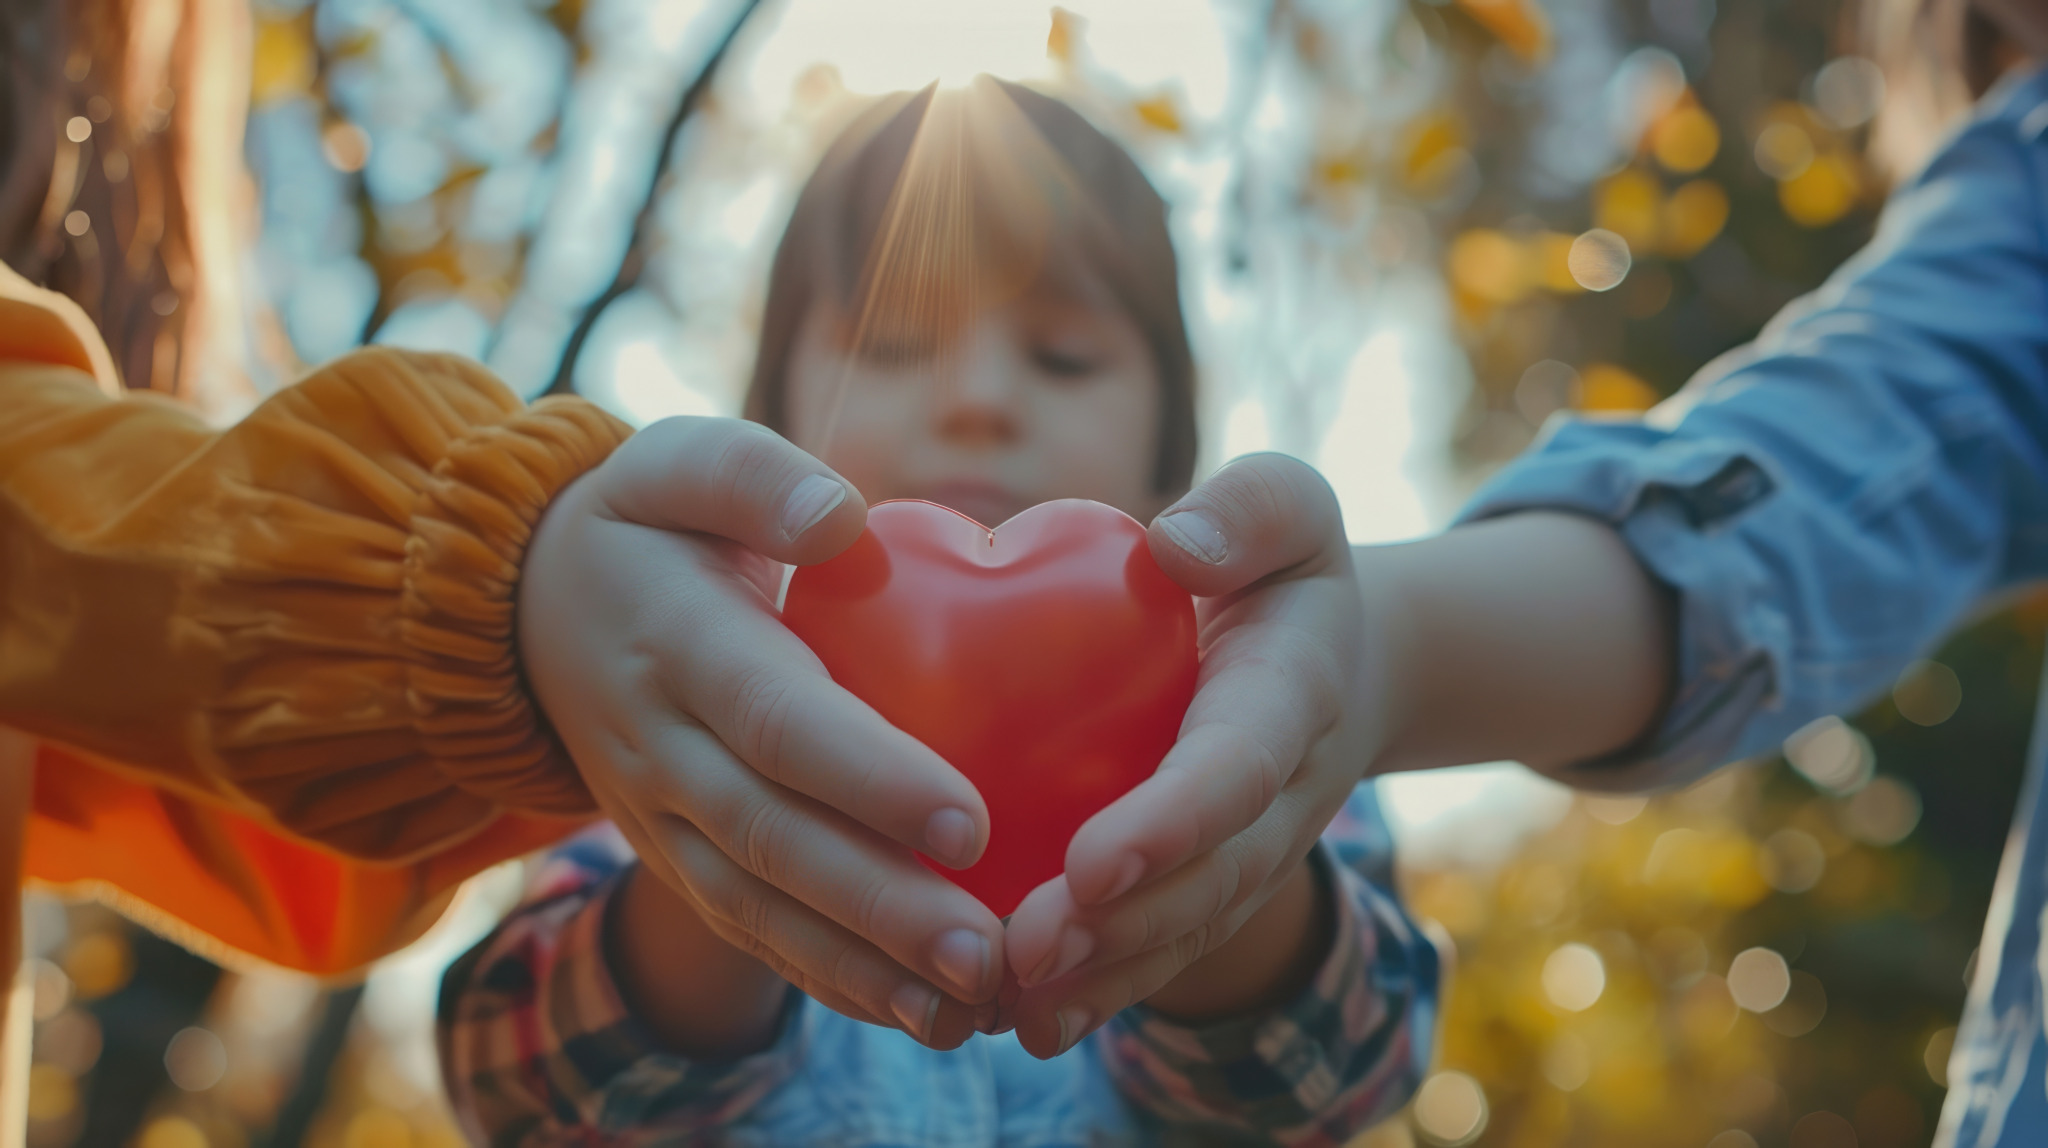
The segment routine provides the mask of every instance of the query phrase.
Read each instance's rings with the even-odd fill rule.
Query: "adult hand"
[[[833,683],[813,653],[781,625],[775,606],[785,563],[817,563],[850,546],[863,528],[866,504],[850,484],[770,430],[738,420],[678,418],[651,425],[563,493],[547,511],[526,557],[519,597],[521,656],[533,689],[604,811],[618,824],[651,872],[686,897],[720,938],[758,958],[813,998],[852,1017],[900,1027],[933,1047],[956,1047],[974,1029],[974,1004],[994,999],[1004,966],[1002,925],[980,902],[919,864],[912,849],[959,867],[978,860],[988,838],[988,813],[975,787],[942,759]]]
[[[1289,457],[1267,454],[1234,461],[1160,515],[1148,528],[1152,553],[1169,575],[1199,598],[1201,680],[1177,741],[1154,776],[1085,822],[1069,844],[1065,872],[1030,894],[1009,921],[1008,956],[1025,990],[1011,1014],[1027,1049],[1042,1057],[1062,1052],[1116,1012],[1151,996],[1207,954],[1215,953],[1287,881],[1363,775],[1377,747],[1381,711],[1371,628],[1334,495],[1316,471]],[[1264,967],[1299,968],[1301,962],[1282,960]]]

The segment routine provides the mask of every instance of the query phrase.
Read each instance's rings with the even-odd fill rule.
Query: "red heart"
[[[1087,818],[1152,774],[1174,742],[1196,685],[1198,661],[1193,600],[1155,564],[1141,525],[1116,509],[1090,501],[1064,500],[1033,506],[993,531],[947,508],[920,501],[887,501],[871,508],[863,536],[834,560],[796,570],[787,591],[782,619],[820,657],[834,680],[945,758],[976,784],[990,809],[991,841],[981,861],[964,871],[925,862],[978,897],[1000,916],[1009,914],[1031,889],[1062,872],[1068,841]]]

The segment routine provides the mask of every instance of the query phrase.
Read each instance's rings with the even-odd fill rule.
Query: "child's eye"
[[[1041,345],[1033,349],[1033,358],[1038,367],[1050,375],[1062,378],[1079,378],[1093,373],[1098,367],[1093,357],[1070,349]]]

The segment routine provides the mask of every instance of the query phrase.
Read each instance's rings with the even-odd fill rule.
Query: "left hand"
[[[1216,951],[1289,879],[1362,777],[1379,745],[1381,693],[1373,634],[1334,494],[1315,470],[1287,456],[1266,453],[1234,461],[1161,514],[1148,528],[1152,554],[1169,576],[1197,597],[1202,661],[1198,689],[1174,746],[1153,776],[1087,821],[1069,843],[1064,874],[1035,889],[1016,910],[1005,933],[1008,958],[1025,990],[1008,1011],[1026,1048],[1040,1058],[1062,1053],[1115,1013],[1154,994],[1204,955]],[[1308,942],[1275,936],[1274,945]]]

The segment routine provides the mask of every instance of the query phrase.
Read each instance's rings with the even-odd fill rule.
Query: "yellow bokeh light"
[[[253,103],[261,105],[302,93],[310,89],[315,76],[314,55],[307,28],[297,19],[260,21],[257,26],[252,55],[251,95]]]
[[[1748,1011],[1762,1013],[1774,1008],[1783,1002],[1790,989],[1790,973],[1785,960],[1780,954],[1768,948],[1754,947],[1741,952],[1731,962],[1727,976],[1728,988],[1737,1005]]]
[[[1958,1029],[1954,1026],[1948,1026],[1937,1031],[1928,1038],[1923,1051],[1923,1063],[1930,1079],[1937,1085],[1945,1088],[1948,1084],[1948,1066]]]
[[[1573,398],[1574,409],[1591,413],[1631,413],[1646,410],[1660,400],[1657,392],[1635,374],[1613,364],[1595,363],[1582,369]]]
[[[1678,1003],[1677,1027],[1684,1040],[1696,1049],[1711,1049],[1726,1038],[1739,1016],[1739,1009],[1724,980],[1717,975],[1705,974],[1688,987]]]
[[[117,990],[126,984],[132,974],[132,953],[125,939],[116,933],[101,931],[81,936],[65,953],[62,962],[64,972],[71,978],[77,998],[84,1000],[97,999]]]
[[[1720,234],[1730,215],[1730,202],[1725,190],[1715,182],[1703,179],[1690,181],[1674,191],[1664,205],[1663,222],[1663,252],[1672,258],[1684,259],[1696,254]]]
[[[1796,223],[1806,227],[1823,227],[1838,221],[1854,206],[1861,192],[1861,182],[1855,169],[1846,158],[1832,153],[1817,158],[1779,186],[1779,201],[1786,215]]]
[[[1596,188],[1594,200],[1594,219],[1596,227],[1619,234],[1635,250],[1653,249],[1657,243],[1662,222],[1663,192],[1659,181],[1647,172],[1632,168],[1615,174]]]
[[[1545,289],[1562,294],[1575,294],[1585,290],[1573,276],[1570,269],[1570,252],[1577,237],[1568,234],[1546,231],[1538,234],[1529,243],[1529,263],[1534,279]]]
[[[177,1116],[166,1116],[151,1122],[137,1141],[138,1148],[209,1148],[210,1141],[202,1129],[189,1119]]]
[[[1418,882],[1409,900],[1413,912],[1419,917],[1435,921],[1454,937],[1469,935],[1479,930],[1487,920],[1488,910],[1477,887],[1468,875],[1453,871],[1432,875],[1426,880]]]
[[[1597,951],[1584,944],[1570,943],[1555,949],[1546,960],[1542,972],[1542,983],[1546,997],[1559,1008],[1571,1012],[1583,1012],[1599,1000],[1606,987],[1605,965]]]
[[[323,154],[337,170],[345,172],[359,171],[366,165],[371,149],[371,141],[367,132],[358,125],[344,121],[338,121],[324,128],[321,139]]]
[[[1576,237],[1567,253],[1567,270],[1578,285],[1588,290],[1599,292],[1611,290],[1627,277],[1633,263],[1630,245],[1623,236],[1609,230],[1596,228]]]
[[[1758,167],[1774,179],[1785,181],[1799,177],[1813,162],[1816,154],[1813,140],[1805,128],[1787,118],[1777,118],[1765,126],[1756,139],[1754,154]]]
[[[1955,671],[1942,663],[1931,661],[1916,661],[1899,675],[1892,692],[1893,701],[1902,716],[1919,726],[1936,726],[1948,720],[1960,706],[1962,699],[1961,682]]]
[[[1654,126],[1650,135],[1650,147],[1658,162],[1668,170],[1678,174],[1690,174],[1705,168],[1715,157],[1720,147],[1720,130],[1713,118],[1696,104],[1687,102],[1673,109]]]
[[[386,1107],[370,1107],[356,1113],[350,1120],[343,1138],[343,1148],[412,1148],[413,1135],[410,1123],[398,1112]]]
[[[1453,241],[1448,256],[1450,279],[1459,291],[1484,302],[1497,305],[1513,303],[1525,295],[1529,286],[1529,261],[1521,243],[1514,238],[1496,230],[1480,228],[1464,232]]]
[[[1417,1092],[1412,1109],[1416,1123],[1430,1140],[1442,1145],[1460,1145],[1470,1143],[1484,1130],[1487,1114],[1486,1098],[1478,1082],[1466,1073],[1445,1070],[1429,1077]]]
[[[61,1120],[69,1116],[76,1110],[79,1097],[76,1079],[71,1073],[56,1065],[41,1062],[30,1069],[28,1085],[27,1112],[30,1121],[43,1122]]]

